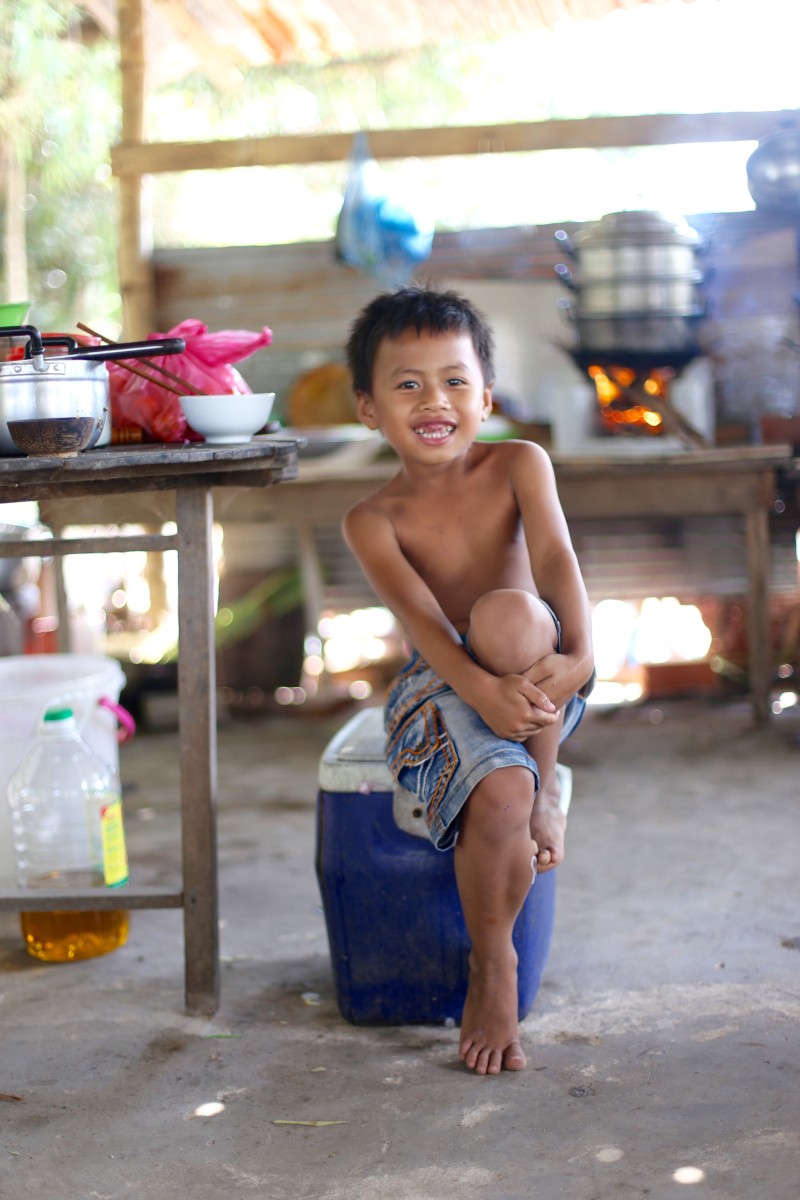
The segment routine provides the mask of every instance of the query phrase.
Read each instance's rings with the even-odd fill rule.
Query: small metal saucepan
[[[103,430],[109,407],[108,374],[104,365],[106,361],[133,358],[142,358],[180,353],[185,349],[185,342],[178,338],[162,339],[97,347],[83,347],[72,337],[44,337],[34,326],[0,327],[0,338],[28,338],[24,359],[0,362],[0,456],[20,455],[9,433],[8,421],[38,418],[92,416],[98,424],[87,449],[97,444]],[[68,352],[52,357],[45,357],[45,348],[62,345]]]

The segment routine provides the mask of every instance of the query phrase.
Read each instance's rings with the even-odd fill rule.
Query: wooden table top
[[[295,478],[297,473],[297,442],[291,439],[266,441],[229,445],[208,445],[204,443],[128,445],[95,448],[70,457],[0,457],[0,502],[32,498],[81,495],[106,492],[161,490],[189,486],[258,486]]]
[[[791,466],[794,458],[793,447],[787,444],[765,444],[752,446],[713,447],[674,453],[623,453],[604,455],[565,456],[553,452],[551,456],[556,472],[561,475],[618,474],[650,472],[657,474],[679,475],[683,473],[745,473]]]

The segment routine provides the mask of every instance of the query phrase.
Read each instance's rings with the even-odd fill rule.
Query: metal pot
[[[697,264],[701,237],[683,219],[673,220],[660,213],[648,210],[610,213],[579,231],[572,241],[562,229],[555,234],[559,245],[572,257],[574,268],[559,262],[555,271],[574,294],[573,300],[560,302],[577,334],[578,354],[613,356],[615,361],[648,356],[665,364],[673,358],[687,359],[698,353],[696,323],[706,313],[697,290],[704,277]]]
[[[605,315],[580,313],[568,303],[561,305],[578,335],[580,352],[614,357],[615,361],[622,362],[622,356],[649,356],[654,360],[662,355],[665,366],[670,355],[691,356],[699,353],[697,338],[697,323],[704,313],[699,306],[685,316],[672,313],[653,313],[634,315]]]
[[[580,278],[587,283],[596,279],[606,279],[655,276],[662,278],[671,277],[685,277],[696,269],[697,255],[692,246],[666,243],[636,244],[629,241],[588,247],[580,254]]]
[[[44,338],[34,326],[0,327],[0,337],[27,337],[26,359],[0,362],[0,456],[20,455],[9,433],[8,422],[12,420],[79,416],[96,418],[96,429],[87,448],[96,445],[104,427],[109,407],[108,375],[104,363],[109,360],[158,356],[182,352],[185,348],[184,340],[176,338],[100,347],[80,347],[73,338]],[[67,354],[49,358],[44,357],[45,346],[66,345]]]
[[[749,192],[758,207],[781,214],[793,216],[800,215],[800,129],[791,124],[762,139],[747,161],[746,167]]]
[[[579,264],[581,281],[635,277],[685,277],[697,269],[697,257],[701,250],[699,234],[683,220],[672,220],[659,213],[647,210],[609,213],[580,231],[571,240],[563,229],[554,234],[561,248]]]
[[[649,313],[672,314],[679,316],[695,315],[698,305],[698,286],[702,281],[702,272],[692,271],[683,276],[615,277],[592,279],[583,278],[579,284],[572,273],[559,264],[555,269],[562,280],[576,295],[575,308],[583,315],[634,315],[643,316]]]

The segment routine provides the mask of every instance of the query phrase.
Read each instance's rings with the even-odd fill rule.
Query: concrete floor
[[[560,870],[554,941],[542,990],[522,1030],[531,1065],[526,1073],[474,1078],[456,1060],[457,1031],[440,1027],[356,1028],[345,1023],[336,1010],[313,863],[315,786],[318,754],[344,718],[252,718],[220,729],[220,847],[223,969],[221,1009],[213,1020],[184,1014],[180,913],[134,912],[128,946],[99,960],[66,966],[37,964],[22,950],[15,916],[0,916],[0,1013],[2,1020],[0,1195],[11,1200],[206,1200],[220,1196],[258,1200],[524,1200],[605,1200],[618,1197],[796,1200],[800,1175],[800,915],[798,911],[800,714],[791,709],[757,732],[744,703],[691,701],[606,714],[591,712],[563,756],[576,776],[566,863]],[[141,881],[168,877],[177,855],[175,734],[141,734],[122,754],[129,847]],[[199,1105],[224,1104],[217,1116],[197,1116]],[[318,1126],[278,1122],[335,1121]]]

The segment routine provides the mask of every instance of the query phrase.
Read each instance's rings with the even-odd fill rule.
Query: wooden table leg
[[[749,592],[748,617],[748,658],[749,680],[756,722],[766,722],[770,714],[771,659],[770,642],[769,593],[769,527],[767,509],[761,506],[746,515],[746,539]]]
[[[185,969],[186,1008],[191,1014],[212,1015],[219,1006],[219,944],[216,814],[217,786],[216,694],[213,608],[212,497],[210,488],[177,489],[179,654],[178,671],[180,765],[184,902]]]
[[[306,633],[316,635],[323,605],[323,580],[321,564],[312,523],[308,521],[300,521],[296,527],[298,543],[298,553],[301,575]]]
[[[72,641],[69,617],[69,608],[64,571],[64,558],[60,555],[55,555],[51,561],[51,567],[54,591],[57,623],[56,637],[57,652],[68,653],[72,651]],[[54,538],[60,538],[62,531],[60,527],[52,525],[50,527]]]

